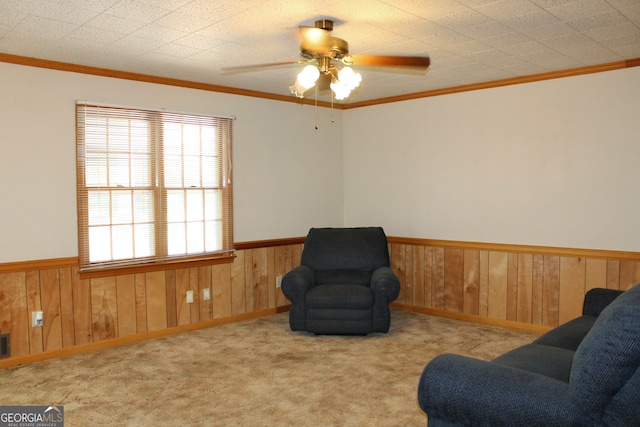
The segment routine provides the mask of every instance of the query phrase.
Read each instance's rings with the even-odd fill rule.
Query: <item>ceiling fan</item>
[[[338,100],[345,99],[354,88],[358,86],[361,80],[360,74],[354,71],[350,66],[363,67],[390,67],[395,71],[415,73],[425,73],[430,64],[430,58],[426,56],[397,56],[358,54],[350,54],[347,41],[330,35],[333,29],[333,20],[323,19],[315,21],[314,26],[299,26],[299,33],[301,38],[300,49],[301,60],[248,65],[223,68],[223,74],[231,74],[255,71],[271,67],[279,67],[297,64],[308,64],[299,74],[295,83],[290,88],[291,93],[300,98],[304,98],[304,92],[314,86],[317,80],[322,77],[321,86],[329,86]]]

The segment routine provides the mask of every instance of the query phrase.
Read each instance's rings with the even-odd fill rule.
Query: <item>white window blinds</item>
[[[217,117],[98,105],[78,102],[76,106],[77,126],[77,183],[79,238],[79,253],[81,269],[164,261],[179,258],[222,254],[232,249],[233,242],[231,173],[232,119]]]

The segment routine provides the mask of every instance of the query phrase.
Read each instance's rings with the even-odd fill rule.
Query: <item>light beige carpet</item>
[[[289,330],[287,313],[206,329],[82,355],[68,357],[0,371],[0,405],[64,405],[66,426],[404,426],[425,426],[427,418],[417,404],[417,384],[424,365],[437,354],[450,352],[488,359],[535,339],[532,334],[394,310],[389,334],[372,334],[366,337],[317,336]]]

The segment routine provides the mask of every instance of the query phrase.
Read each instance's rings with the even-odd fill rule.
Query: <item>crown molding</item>
[[[181,87],[258,98],[315,106],[317,102],[312,99],[300,99],[295,97],[230,87],[178,79],[76,64],[9,54],[0,53],[0,62],[92,75]],[[344,110],[444,95],[506,86],[609,71],[640,66],[640,58],[563,70],[480,83],[433,90],[351,103],[331,103],[323,101],[318,101],[316,106]]]
[[[111,69],[68,63],[50,60],[28,57],[4,53],[0,53],[0,62],[10,63],[20,65],[91,75],[106,77],[179,87],[222,93],[281,101],[299,104],[316,105],[316,101],[312,99],[302,99],[295,97],[230,87],[186,80],[144,74]],[[323,107],[331,108],[331,103],[318,100],[317,105]],[[333,109],[342,109],[341,104],[334,104]]]
[[[349,109],[382,104],[451,94],[500,87],[519,84],[537,82],[541,81],[596,73],[640,66],[640,58],[626,60],[577,68],[536,74],[531,75],[479,83],[414,93],[347,104],[343,106],[343,109]]]

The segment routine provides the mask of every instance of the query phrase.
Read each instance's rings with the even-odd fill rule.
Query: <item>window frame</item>
[[[233,225],[232,150],[233,142],[233,116],[219,116],[169,111],[162,109],[151,109],[82,101],[76,101],[76,161],[79,271],[81,278],[87,278],[118,274],[127,274],[232,262],[234,258]],[[131,111],[131,117],[148,121],[149,127],[149,143],[151,147],[149,171],[153,196],[153,229],[155,248],[155,254],[149,257],[140,257],[103,261],[91,261],[89,257],[89,195],[91,191],[97,191],[95,187],[87,186],[86,125],[86,109],[99,109],[124,113],[123,118]],[[214,251],[204,252],[169,255],[167,232],[168,224],[166,208],[167,192],[173,189],[186,191],[195,187],[171,187],[164,182],[163,147],[163,122],[180,122],[180,120],[192,120],[196,123],[212,121],[219,133],[214,150],[221,157],[218,183],[213,191],[220,193],[220,214],[222,248]],[[140,188],[131,183],[129,187],[122,187],[124,191],[133,191]],[[111,192],[121,187],[105,186],[105,190]],[[109,227],[113,228],[114,222],[110,220]],[[204,197],[206,189],[201,187]],[[205,155],[200,152],[200,160]],[[181,166],[185,164],[183,155]],[[185,218],[185,226],[189,223]]]

